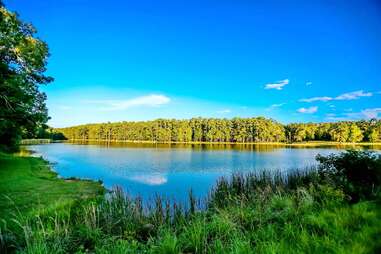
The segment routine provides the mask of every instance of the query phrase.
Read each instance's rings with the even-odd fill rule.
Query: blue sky
[[[52,126],[60,127],[83,123],[164,118],[217,117],[240,117],[263,116],[274,118],[284,123],[299,121],[329,121],[381,117],[381,3],[377,1],[216,1],[133,1],[111,0],[106,1],[74,0],[49,1],[37,0],[5,0],[6,7],[19,13],[22,19],[33,23],[38,30],[38,36],[49,44],[51,55],[48,66],[48,74],[55,78],[54,82],[43,88],[49,97],[47,102]]]

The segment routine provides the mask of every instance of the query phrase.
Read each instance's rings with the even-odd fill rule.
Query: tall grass
[[[230,203],[239,200],[246,202],[258,196],[257,195],[265,190],[274,193],[281,191],[289,191],[294,190],[300,187],[307,186],[311,184],[318,184],[320,180],[318,172],[316,168],[311,167],[304,169],[298,169],[290,170],[287,174],[280,171],[263,171],[244,174],[240,173],[234,174],[229,178],[223,177],[218,181],[215,188],[211,192],[208,202],[208,207],[222,207],[230,205]]]

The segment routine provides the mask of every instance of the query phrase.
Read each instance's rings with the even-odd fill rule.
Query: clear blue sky
[[[207,1],[180,1],[64,0],[56,1],[34,0],[4,0],[8,8],[19,13],[22,19],[33,23],[38,30],[38,36],[49,44],[51,54],[48,67],[48,74],[54,77],[55,81],[43,89],[47,94],[51,126],[59,127],[81,123],[168,118],[256,116],[272,117],[284,123],[298,121],[331,121],[377,117],[381,117],[381,1],[227,1],[223,0]]]

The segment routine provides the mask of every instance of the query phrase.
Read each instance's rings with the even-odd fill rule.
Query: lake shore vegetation
[[[381,232],[381,159],[380,155],[361,151],[348,151],[338,155],[318,156],[319,165],[313,170],[296,170],[286,175],[275,172],[252,173],[248,175],[234,175],[229,178],[221,178],[206,200],[196,200],[190,192],[188,204],[181,204],[157,197],[155,202],[149,206],[145,206],[141,198],[130,196],[117,188],[103,198],[71,203],[70,208],[57,206],[48,213],[38,213],[33,216],[15,216],[11,221],[17,225],[17,229],[11,230],[10,224],[2,225],[0,239],[2,252],[35,253],[307,253],[377,253],[381,248],[379,236]]]
[[[95,198],[104,193],[104,189],[101,183],[92,181],[73,179],[66,179],[58,178],[56,173],[52,171],[50,166],[47,162],[40,158],[0,153],[0,213],[0,217],[8,222],[15,216],[26,216],[35,215],[43,212],[52,211],[58,208],[62,210],[83,199]]]

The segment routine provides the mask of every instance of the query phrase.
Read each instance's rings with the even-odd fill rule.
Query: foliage
[[[359,142],[363,141],[378,142],[381,140],[381,121],[379,120],[372,119],[368,121],[361,120],[356,122],[354,121],[348,121],[333,123],[310,123],[290,124],[285,126],[287,140],[291,142],[298,142],[305,141],[318,140],[342,142]]]
[[[0,106],[0,148],[10,150],[15,149],[18,141],[22,133],[34,132],[37,126],[40,126],[48,120],[47,109],[45,105],[46,95],[39,91],[39,85],[51,82],[52,78],[45,76],[46,62],[48,55],[48,48],[46,44],[35,36],[36,31],[32,25],[21,21],[17,14],[10,12],[0,3]]]
[[[123,141],[127,140],[142,141],[167,142],[239,142],[243,143],[248,142],[277,142],[285,140],[284,129],[282,125],[273,120],[266,119],[261,116],[256,118],[243,118],[225,119],[203,118],[193,118],[189,120],[174,120],[158,119],[153,121],[109,123],[101,124],[91,124],[72,127],[67,128],[57,129],[58,132],[62,132],[67,139],[96,140],[105,140],[109,141],[114,140]]]
[[[317,159],[320,163],[320,173],[331,180],[337,187],[341,189],[355,201],[358,201],[360,198],[367,199],[377,196],[381,190],[381,155],[366,151],[349,150],[338,155],[330,155],[326,157],[318,155]]]
[[[240,118],[226,119],[204,118],[193,118],[189,120],[159,119],[151,121],[106,123],[98,124],[88,124],[58,129],[54,130],[63,134],[67,139],[82,140],[123,141],[177,142],[235,142],[239,143],[262,142],[298,142],[319,140],[326,141],[349,142],[359,142],[364,141],[377,142],[381,140],[381,121],[377,120],[350,122],[324,123],[294,123],[283,126],[283,125],[273,120],[260,117],[254,118]]]
[[[53,128],[51,128],[44,124],[44,125],[37,127],[34,132],[26,133],[25,132],[22,136],[23,139],[41,139],[60,140],[66,140],[65,136],[60,132]]]

